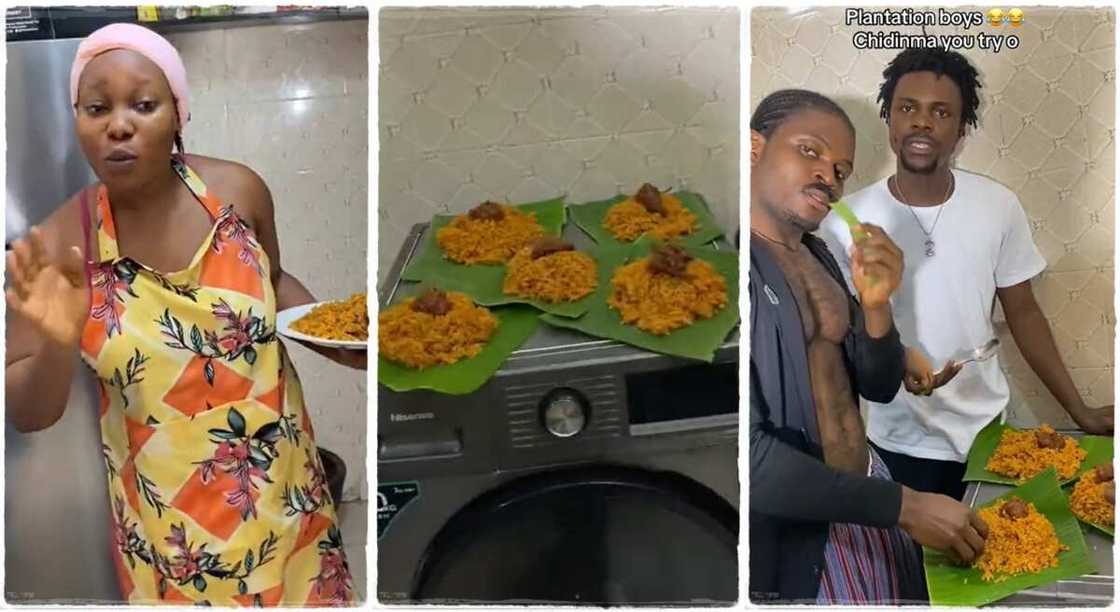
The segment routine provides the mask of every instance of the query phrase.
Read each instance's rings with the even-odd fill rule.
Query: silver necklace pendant
[[[909,202],[902,190],[901,186],[896,175],[892,177],[896,188],[903,203],[911,213],[923,233],[927,238],[925,242],[925,256],[932,258],[935,254],[935,247],[932,235],[948,201],[950,193],[955,185],[955,177],[950,173],[950,180],[943,198],[941,207],[938,211],[930,231],[927,232]]]

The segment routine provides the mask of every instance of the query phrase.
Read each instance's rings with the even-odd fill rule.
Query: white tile
[[[596,166],[614,178],[620,189],[630,190],[632,185],[640,185],[648,180],[647,176],[648,172],[645,166],[645,154],[639,149],[628,142],[621,139],[616,140],[612,138],[607,146],[596,158]]]
[[[489,145],[499,142],[512,127],[514,120],[513,111],[505,107],[499,100],[489,95],[483,95],[469,110],[464,117],[464,126],[479,136],[483,144]]]
[[[401,123],[401,136],[415,143],[419,149],[424,151],[436,149],[452,130],[451,122],[449,118],[434,109],[426,103],[415,104]]]
[[[219,105],[227,102],[232,93],[228,67],[226,61],[226,34],[224,30],[205,30],[207,31],[171,33],[166,37],[179,52],[186,70],[192,103]]]
[[[515,119],[513,127],[506,135],[502,142],[503,145],[521,145],[545,142],[549,139],[550,135],[538,128],[528,119],[527,113],[519,115],[515,113]]]
[[[551,89],[568,103],[578,108],[587,104],[603,84],[605,71],[599,69],[581,56],[568,56],[549,78]]]
[[[635,100],[618,86],[614,84],[608,84],[600,90],[588,104],[587,109],[601,127],[609,133],[621,132],[625,125],[632,120],[641,107],[640,102]]]
[[[516,50],[517,57],[534,68],[538,77],[550,74],[562,63],[565,57],[564,50],[551,39],[547,35],[540,27],[533,27]]]
[[[564,134],[565,138],[572,139],[591,138],[605,134],[606,130],[590,114],[585,111],[577,111],[576,118],[569,126],[567,130]]]
[[[612,196],[619,192],[619,186],[616,179],[607,172],[599,168],[592,166],[583,170],[572,186],[570,192],[571,201],[580,202],[591,201],[604,199]]]
[[[690,86],[686,81],[679,79],[670,79],[650,85],[652,92],[649,97],[653,105],[653,110],[675,126],[683,125],[693,117],[700,109],[704,103],[706,96],[701,92]]]
[[[514,110],[526,110],[542,91],[542,78],[526,64],[515,60],[505,62],[496,75],[491,88],[491,94],[507,108]]]
[[[484,155],[481,165],[473,172],[474,182],[478,184],[481,188],[491,193],[508,194],[520,182],[523,168],[505,155],[497,153]]]
[[[479,34],[484,37],[499,50],[508,51],[515,49],[526,37],[532,29],[532,25],[526,21],[526,22],[503,25],[484,26],[479,29]]]
[[[563,196],[566,190],[550,184],[539,178],[535,177],[523,178],[509,193],[510,202],[532,202]]]
[[[423,97],[425,102],[434,109],[448,117],[461,117],[478,98],[476,86],[454,70],[445,69],[438,71],[438,76]]]
[[[565,134],[576,117],[576,110],[572,105],[565,101],[554,91],[549,90],[545,92],[536,99],[528,111],[526,117],[529,122],[547,135],[555,137]]]
[[[384,66],[384,72],[391,74],[404,86],[408,95],[428,89],[438,74],[438,65],[437,58],[429,53],[423,41],[407,40],[389,60]],[[379,97],[383,93],[379,90]],[[387,85],[395,85],[394,82]]]
[[[353,22],[341,21],[303,25],[274,25],[240,28],[235,35],[227,35],[226,62],[231,80],[238,84],[235,95],[242,100],[269,100],[345,94],[345,82],[367,75],[368,42],[364,31]],[[369,27],[365,22],[355,22],[360,26]]]
[[[454,172],[443,163],[437,160],[426,160],[417,164],[415,169],[411,176],[411,182],[416,194],[436,206],[443,206],[455,193],[463,182],[464,176]]]
[[[1053,139],[1044,132],[1029,127],[1021,131],[1010,146],[1010,154],[1025,167],[1030,170],[1039,169],[1055,146]],[[1043,111],[1035,119],[1036,123],[1044,111]]]
[[[451,57],[451,65],[461,72],[475,84],[489,83],[493,76],[502,65],[503,61],[503,56],[499,50],[485,38],[479,35],[468,35],[462,42]]]
[[[727,82],[727,78],[732,71],[727,67],[737,66],[739,62],[738,47],[728,47],[724,41],[709,39],[700,42],[682,63],[683,72],[685,79],[698,89],[706,94],[719,89],[721,85],[737,88],[739,84]]]

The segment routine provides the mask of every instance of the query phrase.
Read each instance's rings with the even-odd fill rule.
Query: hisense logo
[[[390,413],[390,422],[402,422],[422,420],[431,420],[435,418],[434,413],[428,412],[421,413]]]

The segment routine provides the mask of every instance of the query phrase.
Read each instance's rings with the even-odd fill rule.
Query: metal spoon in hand
[[[965,359],[955,362],[962,365],[969,362],[979,362],[988,360],[995,355],[1000,344],[999,338],[993,338],[985,344],[972,350]]]
[[[1000,342],[998,338],[993,338],[985,344],[962,354],[964,358],[959,360],[955,359],[950,361],[957,366],[962,366],[967,363],[972,362],[982,362],[987,360],[996,355]],[[943,374],[945,369],[935,374],[935,378]]]

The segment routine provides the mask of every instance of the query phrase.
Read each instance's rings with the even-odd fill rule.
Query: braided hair
[[[815,110],[833,114],[843,119],[851,132],[855,132],[854,126],[846,112],[831,99],[818,93],[801,89],[783,89],[769,94],[757,106],[750,120],[750,128],[768,138],[784,122],[793,115],[806,110]]]
[[[881,103],[880,115],[885,121],[889,121],[890,109],[896,87],[901,77],[909,73],[926,71],[949,77],[957,86],[960,92],[962,101],[961,130],[966,124],[976,127],[978,123],[977,109],[979,105],[978,89],[982,86],[978,79],[979,73],[962,54],[938,47],[916,47],[902,51],[888,65],[883,73],[884,81],[880,87],[878,99]]]

